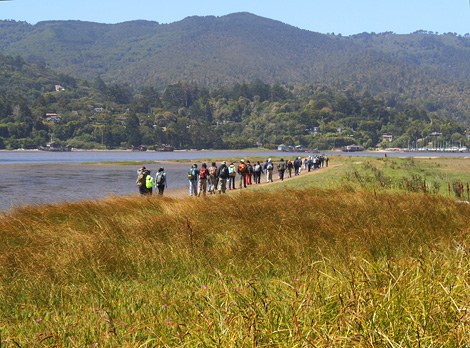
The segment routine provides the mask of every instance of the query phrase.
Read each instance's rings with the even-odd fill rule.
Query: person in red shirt
[[[208,178],[209,174],[206,163],[204,163],[203,162],[202,167],[199,172],[199,183],[198,196],[202,195],[201,194],[201,192],[203,196],[206,196],[207,186]]]

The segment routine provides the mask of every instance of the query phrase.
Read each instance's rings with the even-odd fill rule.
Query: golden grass
[[[271,192],[249,192],[196,199],[176,199],[165,197],[113,197],[101,200],[22,208],[7,213],[0,220],[0,309],[3,314],[0,330],[2,344],[13,346],[59,346],[82,347],[95,345],[111,347],[339,347],[343,346],[380,347],[457,347],[468,343],[469,266],[468,261],[470,206],[441,197],[425,194],[374,193],[360,190],[293,189],[284,188]]]

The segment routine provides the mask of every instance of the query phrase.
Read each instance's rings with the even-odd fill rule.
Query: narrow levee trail
[[[284,176],[284,180],[281,180],[276,169],[273,170],[273,182],[267,182],[265,173],[262,174],[261,179],[259,184],[255,184],[252,178],[253,184],[249,185],[245,188],[239,188],[239,175],[236,176],[235,181],[236,190],[229,190],[227,186],[226,194],[232,194],[238,192],[242,192],[245,190],[250,190],[255,188],[264,187],[268,185],[277,185],[287,181],[298,179],[304,176],[310,175],[314,175],[319,174],[339,166],[344,165],[342,163],[338,164],[331,164],[327,167],[325,166],[321,168],[317,169],[313,169],[309,171],[303,167],[298,176],[294,175],[294,170],[292,170],[292,176],[288,178],[287,169]],[[185,187],[171,188],[165,191],[164,195],[175,198],[183,198],[189,196],[189,186],[188,183]],[[211,196],[211,194],[207,193],[207,196]]]

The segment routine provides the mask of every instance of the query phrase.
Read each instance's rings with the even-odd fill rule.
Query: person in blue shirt
[[[193,165],[188,172],[189,188],[189,192],[190,196],[195,196],[195,198],[198,194],[198,183],[199,171],[197,168],[197,164],[193,164]]]

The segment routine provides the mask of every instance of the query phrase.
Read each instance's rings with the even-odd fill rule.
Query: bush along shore
[[[335,189],[307,187],[306,180],[322,176],[304,176],[302,189],[290,188],[294,180],[266,190],[250,190],[200,199],[161,197],[113,197],[102,200],[18,208],[0,217],[0,309],[2,316],[0,331],[2,346],[73,347],[101,346],[106,347],[327,347],[336,346],[391,347],[457,347],[468,343],[469,265],[468,261],[470,206],[444,196],[420,192],[398,192],[356,186],[354,181]]]

